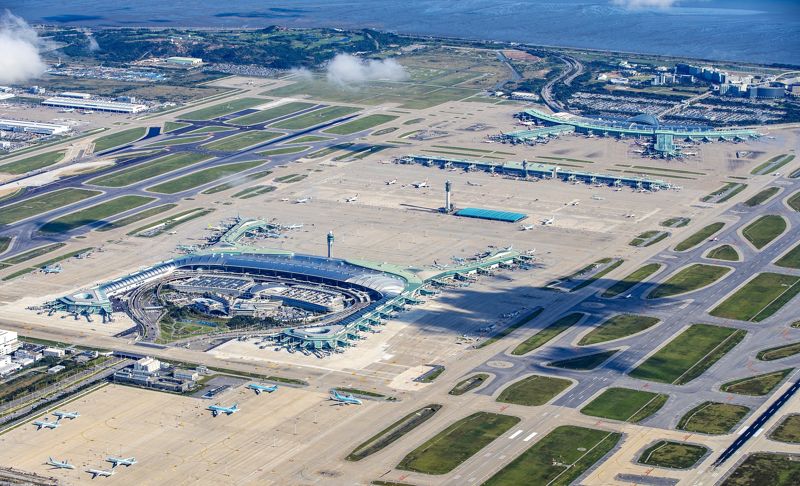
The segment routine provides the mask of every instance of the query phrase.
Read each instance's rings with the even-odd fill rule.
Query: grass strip
[[[442,406],[438,404],[430,404],[407,415],[394,423],[355,448],[345,459],[349,461],[358,461],[367,457],[383,449],[424,423],[434,415]]]
[[[679,251],[679,252],[688,250],[707,240],[722,229],[726,224],[722,222],[715,222],[701,229],[675,246],[675,251]]]
[[[611,317],[582,337],[578,343],[579,346],[587,346],[623,338],[642,332],[646,330],[660,322],[658,318],[647,316],[631,314],[618,314]]]
[[[537,307],[528,314],[519,319],[518,321],[512,324],[475,346],[478,349],[485,347],[500,340],[511,333],[515,330],[523,326],[537,317],[545,309],[542,307]]]
[[[101,221],[109,217],[135,208],[146,204],[154,200],[154,198],[135,195],[127,195],[112,199],[101,203],[60,217],[50,221],[40,226],[39,231],[46,233],[66,233],[80,227]]]
[[[179,193],[229,176],[262,165],[265,161],[250,161],[220,165],[202,170],[147,188],[148,191],[157,193],[172,194]]]
[[[652,263],[641,267],[622,279],[618,281],[601,294],[602,297],[611,298],[627,292],[636,285],[652,275],[662,267],[662,265],[657,263]]]
[[[570,314],[565,315],[527,339],[516,347],[511,354],[518,356],[526,354],[542,346],[571,327],[581,320],[585,314],[579,312],[575,312]]]
[[[30,198],[4,207],[0,213],[0,225],[13,223],[21,220],[84,200],[100,194],[100,191],[72,188],[67,188]]]
[[[509,385],[501,392],[497,399],[498,402],[529,406],[539,406],[547,403],[572,385],[572,381],[566,379],[551,377],[540,375],[532,375]]]

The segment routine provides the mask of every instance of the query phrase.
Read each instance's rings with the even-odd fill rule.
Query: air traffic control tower
[[[334,236],[333,231],[329,231],[327,235],[327,257],[330,259],[332,255],[332,248],[334,241]]]

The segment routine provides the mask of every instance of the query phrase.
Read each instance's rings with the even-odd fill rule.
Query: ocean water
[[[291,1],[241,0],[226,2],[203,0],[115,0],[107,1],[71,0],[0,0],[0,8],[7,8],[30,22],[100,27],[123,26],[260,27],[271,25],[302,27],[319,26],[347,28],[371,27],[404,33],[522,42],[543,45],[580,47],[714,59],[800,65],[800,0],[541,0],[295,0]],[[640,7],[656,3],[666,7]]]

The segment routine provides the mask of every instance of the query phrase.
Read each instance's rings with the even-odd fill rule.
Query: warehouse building
[[[22,132],[39,134],[44,135],[56,135],[66,133],[70,130],[70,126],[45,123],[34,122],[4,119],[0,119],[0,131]]]
[[[43,105],[49,106],[87,110],[123,113],[138,113],[147,110],[147,106],[143,104],[109,101],[80,99],[59,96],[50,98],[42,102]]]

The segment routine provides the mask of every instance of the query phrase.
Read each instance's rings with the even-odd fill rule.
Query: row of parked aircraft
[[[42,418],[44,419],[34,421],[33,423],[37,428],[38,431],[44,428],[50,429],[54,429],[60,426],[62,419],[67,419],[72,420],[80,417],[80,413],[76,412],[55,411],[53,414],[57,419],[54,421],[49,421],[47,417]]]
[[[336,390],[332,390],[328,398],[336,403],[336,405],[361,405],[362,401],[356,398],[351,394],[341,394]],[[220,414],[231,415],[239,411],[238,403],[235,403],[228,407],[217,404],[211,405],[206,409],[212,412],[212,417],[216,417]],[[258,395],[264,392],[268,393],[272,393],[278,389],[278,385],[262,385],[253,383],[246,386],[253,391]]]

